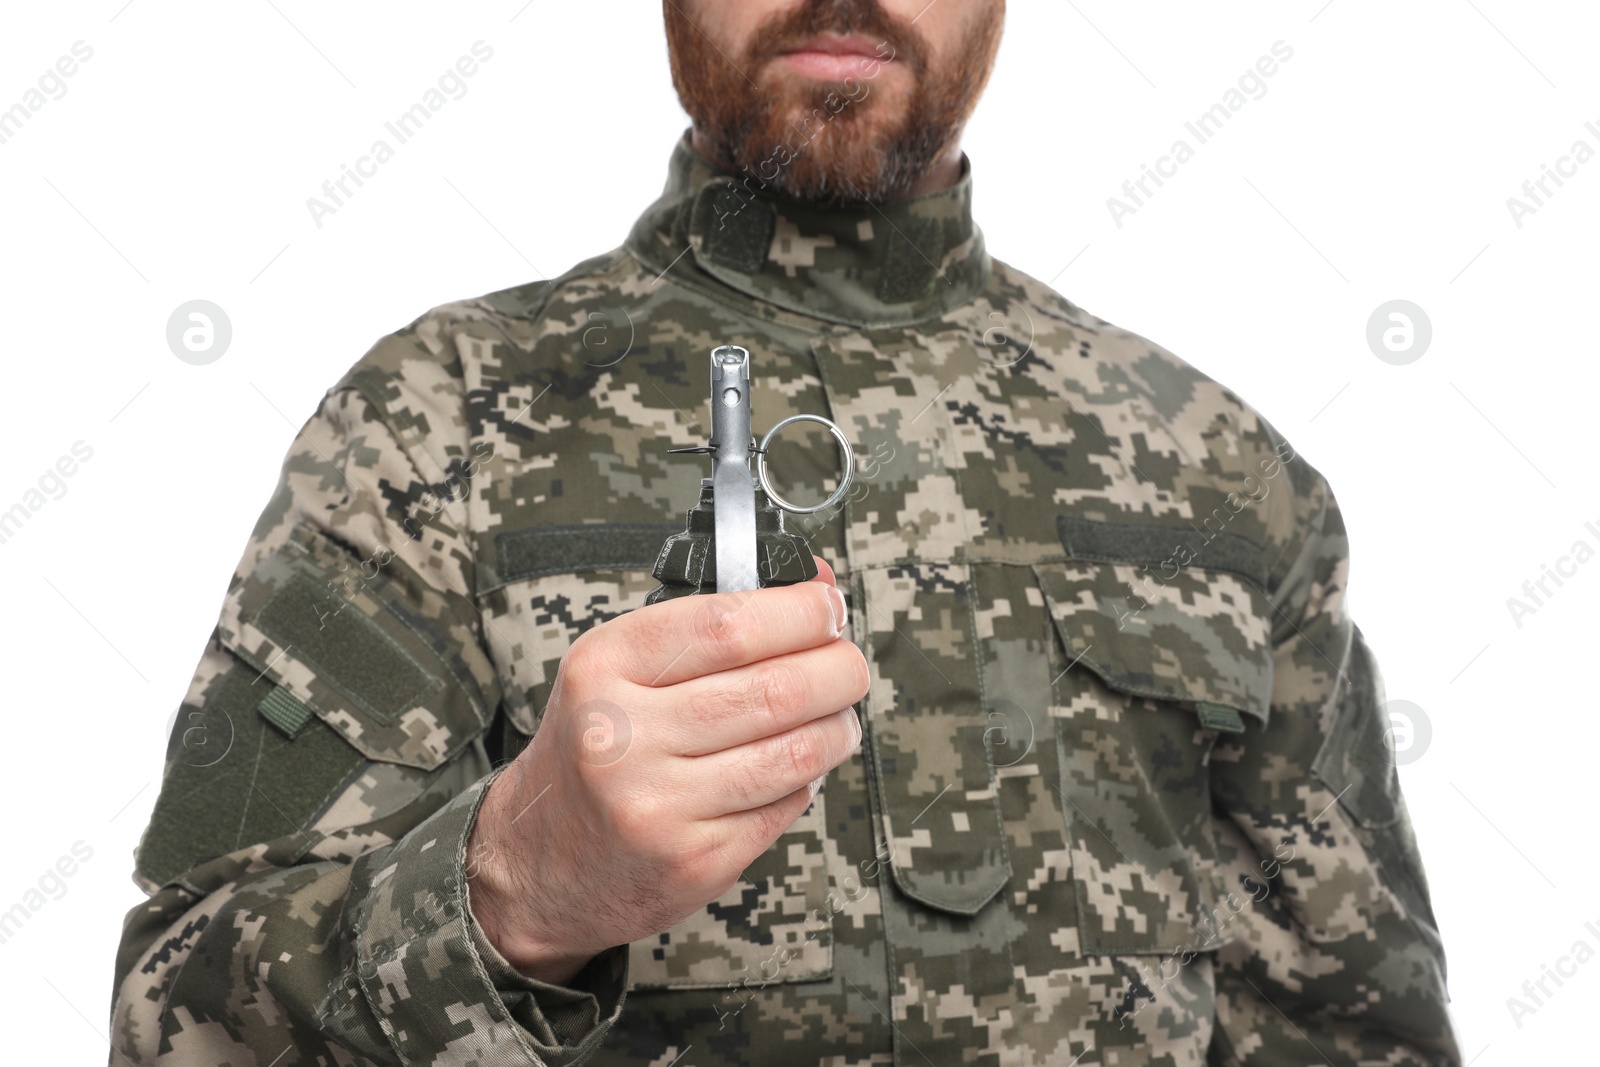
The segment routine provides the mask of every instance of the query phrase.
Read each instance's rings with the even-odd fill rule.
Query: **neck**
[[[958,136],[918,180],[908,194],[908,198],[919,196],[949,188],[955,185],[962,174],[960,141]]]
[[[950,188],[960,180],[962,174],[960,137],[959,132],[917,180],[903,197],[893,198],[890,202],[903,199],[909,199]],[[705,159],[712,160],[719,158],[719,153],[697,125],[691,128],[690,147]]]

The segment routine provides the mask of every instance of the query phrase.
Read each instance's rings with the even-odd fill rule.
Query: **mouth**
[[[776,58],[796,72],[816,79],[836,82],[851,78],[871,78],[894,61],[894,48],[886,42],[855,34],[849,36],[819,35],[794,48],[780,52]]]

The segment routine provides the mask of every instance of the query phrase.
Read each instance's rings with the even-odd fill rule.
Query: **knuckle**
[[[827,771],[825,750],[812,730],[802,729],[769,739],[728,779],[727,788],[738,798],[743,810],[766,812],[773,804],[771,793],[774,784],[793,783],[808,783]]]
[[[668,816],[660,803],[653,797],[644,797],[631,800],[614,807],[608,820],[611,832],[618,841],[631,850],[646,848],[661,838],[664,820]]]
[[[740,806],[740,810],[748,810],[755,806],[763,785],[770,781],[770,775],[767,769],[754,762],[741,768],[740,772],[730,775],[728,784]]]
[[[753,822],[754,845],[757,850],[764,850],[783,833],[792,820],[788,819],[787,814],[783,809],[784,805],[780,802],[762,810],[757,818]]]
[[[809,687],[805,678],[797,668],[788,663],[769,663],[760,670],[755,683],[756,705],[774,721],[787,721],[804,710]]]
[[[784,738],[779,758],[781,771],[786,775],[803,782],[810,782],[828,769],[826,746],[821,744],[814,727],[792,731]]]
[[[685,739],[692,740],[706,737],[724,723],[735,708],[741,709],[746,705],[736,702],[740,698],[723,693],[718,693],[708,700],[681,700],[672,705],[673,715],[680,724]]]
[[[761,844],[765,848],[790,828],[810,804],[808,791],[803,788],[762,809],[756,824],[762,839]]]
[[[591,630],[578,636],[568,648],[561,661],[561,669],[568,677],[571,684],[585,684],[600,674],[605,653],[597,630]]]
[[[742,613],[717,599],[708,597],[695,599],[704,601],[697,605],[691,620],[691,633],[697,641],[708,646],[716,653],[741,660],[750,647],[752,636],[742,617]]]
[[[750,851],[765,851],[794,821],[794,817],[789,812],[788,797],[776,800],[755,812],[749,823],[750,843]]]

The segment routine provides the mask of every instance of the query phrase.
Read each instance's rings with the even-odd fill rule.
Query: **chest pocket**
[[[1267,721],[1272,683],[1270,612],[1259,550],[1243,537],[1216,533],[1200,552],[1184,552],[1185,533],[1166,527],[1100,523],[1062,517],[1062,540],[1072,558],[1033,566],[1059,642],[1052,695],[1061,795],[1077,901],[1081,950],[1086,954],[1208,952],[1238,937],[1237,912],[1251,905],[1243,891],[1225,884],[1219,872],[1209,785],[1209,759],[1219,732],[1240,733]]]
[[[562,657],[574,639],[592,627],[642,606],[657,582],[650,573],[665,537],[682,529],[681,523],[543,527],[501,532],[495,540],[495,587],[479,591],[492,653],[504,682],[507,717],[527,737],[536,732]],[[769,847],[722,897],[668,930],[630,944],[628,989],[713,989],[808,981],[832,974],[832,935],[826,925],[807,917],[822,914],[828,890],[824,851],[824,789],[795,823]]]

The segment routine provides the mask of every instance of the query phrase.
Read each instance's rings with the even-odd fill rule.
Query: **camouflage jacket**
[[[1460,1062],[1446,1010],[1443,948],[1385,734],[1381,677],[1345,606],[1348,550],[1337,504],[1324,480],[1254,409],[1156,344],[1107,323],[989,255],[971,215],[971,165],[953,188],[879,209],[820,211],[718,173],[684,141],[673,151],[667,185],[619,248],[550,279],[439,307],[380,341],[331,389],[299,434],[241,561],[172,733],[162,790],[136,855],[136,879],[150,898],[129,912],[116,965],[112,1058],[138,1064],[808,1064],[1442,1065]],[[666,451],[705,443],[708,350],[726,342],[751,349],[756,431],[794,413],[827,413],[855,442],[860,480],[837,509],[791,523],[838,572],[871,673],[861,752],[832,773],[808,810],[726,895],[676,927],[600,954],[565,987],[514,972],[477,928],[466,892],[466,841],[486,784],[537,728],[561,655],[579,633],[644,603],[658,549],[696,499],[705,460]],[[838,471],[831,437],[797,431],[772,450],[773,475],[792,500],[820,499]]]

